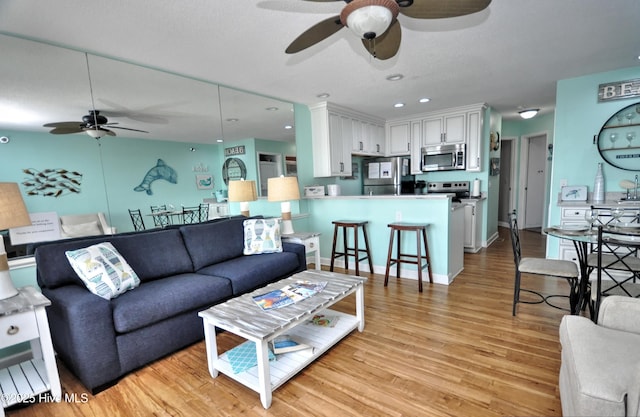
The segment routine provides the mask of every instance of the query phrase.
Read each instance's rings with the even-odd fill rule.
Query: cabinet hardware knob
[[[19,331],[20,330],[18,326],[10,325],[7,331],[7,334],[11,336],[17,334]]]

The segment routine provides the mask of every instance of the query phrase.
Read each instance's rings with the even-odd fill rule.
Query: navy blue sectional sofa
[[[304,245],[283,242],[283,252],[245,256],[243,252],[244,243],[243,224],[244,216],[222,220],[152,231],[66,240],[39,245],[35,249],[38,283],[43,293],[52,303],[47,309],[54,347],[59,357],[90,391],[95,393],[116,383],[119,378],[133,370],[204,338],[202,319],[196,313],[211,306],[306,269]],[[64,252],[86,247],[103,241],[109,241],[126,260],[140,278],[141,285],[109,301],[90,293],[72,269]]]

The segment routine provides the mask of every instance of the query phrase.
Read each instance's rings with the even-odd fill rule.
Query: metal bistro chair
[[[142,215],[140,209],[137,209],[133,210],[129,209],[130,218],[131,218],[134,228],[135,231],[139,231],[146,230],[146,229]]]
[[[601,302],[604,297],[611,295],[616,295],[640,298],[640,260],[638,256],[640,245],[640,229],[632,228],[628,229],[617,227],[598,226],[598,237],[595,252],[590,255],[595,255],[596,261],[596,277],[591,279],[592,292],[591,297],[591,319],[596,323]]]
[[[171,224],[171,218],[169,214],[154,214],[167,211],[167,205],[160,205],[158,206],[150,206],[151,211],[153,220],[156,227],[161,227],[163,228]]]
[[[578,284],[579,272],[578,267],[575,263],[571,261],[552,259],[525,257],[521,257],[521,249],[519,231],[515,209],[509,216],[509,222],[512,245],[514,255],[515,271],[515,277],[512,316],[516,316],[517,303],[534,304],[545,303],[555,308],[564,309],[550,303],[548,298],[557,297],[565,297],[569,298],[571,306],[571,311],[576,311],[573,304],[577,301],[570,297],[565,295],[545,295],[533,290],[521,288],[521,274],[528,274],[542,276],[548,276],[567,279],[566,280],[572,288],[570,294],[574,294]],[[522,291],[534,294],[540,299],[533,301],[524,301],[519,298]]]
[[[201,203],[199,206],[199,222],[205,222],[208,220],[209,210],[209,204],[207,203]]]
[[[182,207],[182,216],[183,224],[189,224],[198,223],[199,221],[199,216],[200,210],[199,206],[194,206],[196,207]]]

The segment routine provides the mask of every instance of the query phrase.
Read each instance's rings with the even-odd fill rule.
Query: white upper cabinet
[[[387,126],[388,146],[388,155],[408,155],[411,151],[411,121],[401,121],[403,122],[391,123]]]
[[[323,102],[310,107],[311,114],[314,173],[314,177],[345,176],[352,176],[352,167],[351,154],[381,156],[385,154],[385,148],[384,121],[331,103]]]
[[[405,155],[409,152],[412,163],[411,174],[418,174],[422,172],[420,167],[422,147],[435,145],[465,143],[467,144],[467,171],[481,171],[482,151],[482,140],[483,124],[486,105],[482,104],[477,104],[431,113],[412,116],[408,118],[387,121],[387,143],[388,155]]]
[[[423,146],[429,145],[465,143],[466,113],[462,112],[460,113],[447,114],[439,116],[429,117],[423,120]]]

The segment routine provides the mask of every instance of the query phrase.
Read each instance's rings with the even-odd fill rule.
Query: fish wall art
[[[162,159],[158,159],[156,165],[148,171],[139,185],[134,188],[134,191],[140,192],[145,191],[147,195],[153,195],[151,188],[152,183],[157,180],[165,180],[173,184],[177,184],[177,175],[176,171],[165,163]]]
[[[30,196],[59,197],[69,194],[78,194],[81,190],[82,174],[76,171],[70,171],[66,169],[58,168],[52,169],[48,168],[41,171],[33,168],[22,169],[27,176],[22,184],[26,189],[26,194]]]

